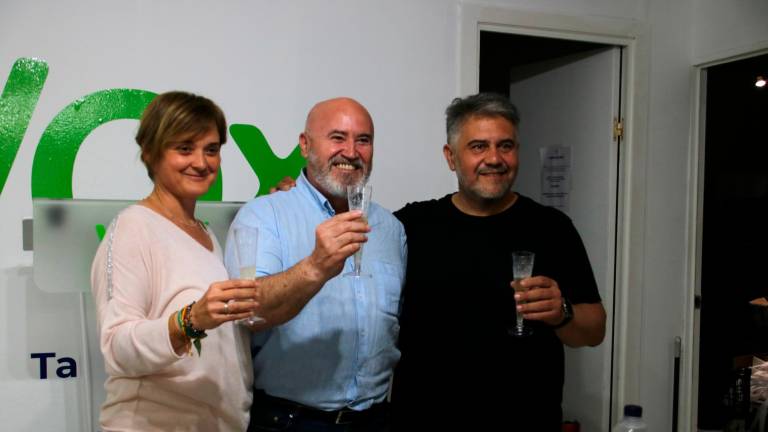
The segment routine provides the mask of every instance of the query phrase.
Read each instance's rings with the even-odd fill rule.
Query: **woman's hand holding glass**
[[[202,330],[213,329],[228,321],[247,319],[258,311],[259,303],[258,280],[236,279],[212,283],[206,292],[192,307],[190,319],[195,328]]]
[[[235,243],[235,257],[238,264],[238,274],[229,275],[231,278],[252,281],[256,281],[256,269],[259,233],[258,228],[247,226],[239,226],[234,228],[233,233],[233,239]],[[250,326],[261,323],[265,321],[262,317],[256,315],[255,311],[242,319],[241,323]],[[231,313],[230,307],[234,302],[234,298],[224,304],[225,312]]]

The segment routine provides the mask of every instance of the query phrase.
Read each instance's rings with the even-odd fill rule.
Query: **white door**
[[[614,285],[618,144],[613,139],[613,119],[619,116],[621,48],[607,47],[598,50],[579,54],[557,62],[529,68],[517,74],[527,76],[510,84],[510,98],[518,107],[521,114],[520,137],[520,171],[515,187],[517,191],[538,201],[541,195],[540,164],[540,149],[544,147],[569,147],[571,154],[571,183],[568,212],[585,244],[608,316],[607,331],[604,342],[596,348],[566,349],[566,364],[563,408],[565,420],[577,419],[583,431],[609,431],[612,337]]]

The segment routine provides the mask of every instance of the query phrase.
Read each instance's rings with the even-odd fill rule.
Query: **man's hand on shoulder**
[[[270,194],[280,191],[288,191],[296,186],[296,181],[292,178],[290,176],[286,176],[276,185],[269,189]]]

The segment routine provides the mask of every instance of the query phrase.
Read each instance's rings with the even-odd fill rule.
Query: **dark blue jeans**
[[[256,392],[251,410],[251,419],[247,432],[274,432],[278,431],[287,432],[390,432],[390,414],[388,405],[380,404],[366,412],[364,416],[359,416],[353,422],[345,424],[336,424],[331,420],[319,417],[317,412],[292,402],[270,397],[262,393]]]

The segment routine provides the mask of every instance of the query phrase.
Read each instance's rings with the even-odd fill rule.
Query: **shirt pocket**
[[[378,308],[388,315],[395,317],[399,316],[401,304],[401,293],[404,269],[391,263],[380,261],[374,261],[373,264],[375,287],[375,297]]]

